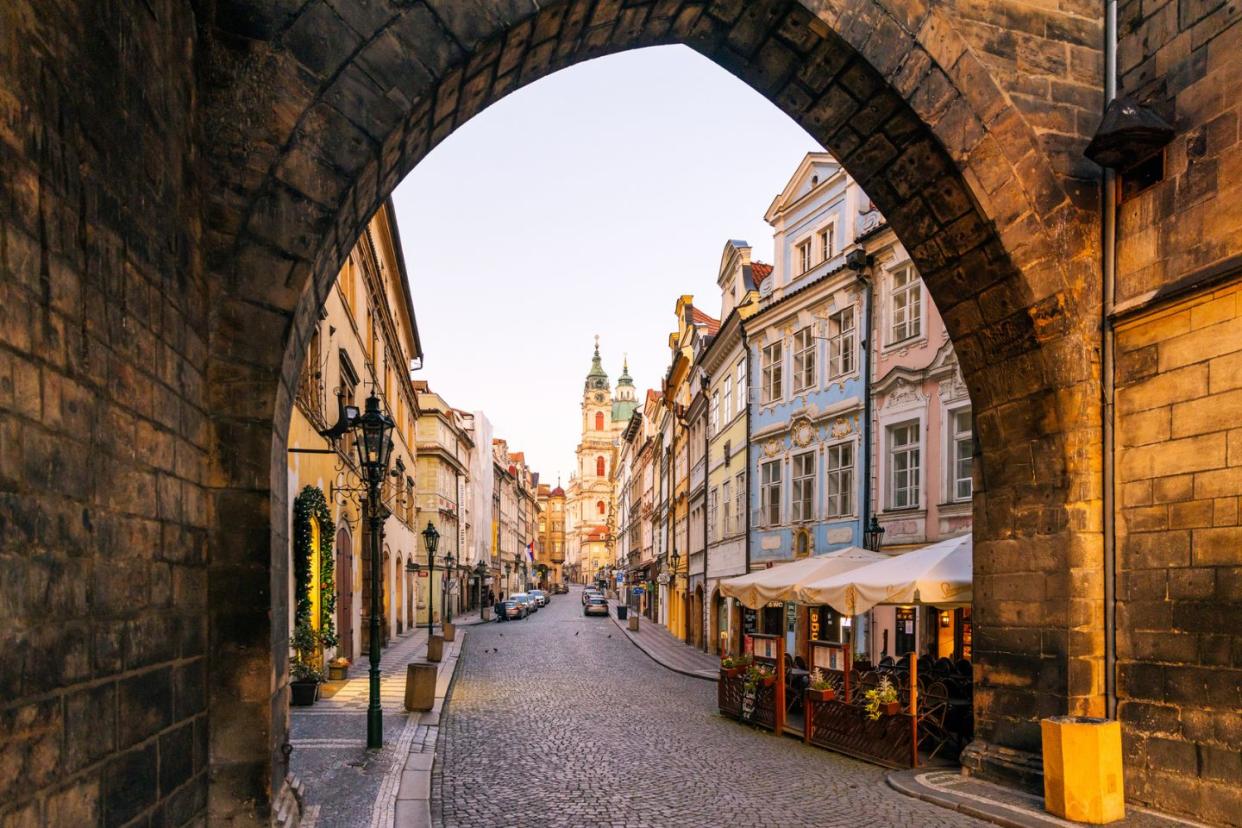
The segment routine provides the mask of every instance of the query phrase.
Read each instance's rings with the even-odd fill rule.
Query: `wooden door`
[[[352,549],[350,534],[342,527],[337,534],[335,584],[337,592],[337,632],[338,636],[337,655],[353,659],[353,594]]]

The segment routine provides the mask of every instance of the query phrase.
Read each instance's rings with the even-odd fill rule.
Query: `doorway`
[[[338,638],[337,655],[352,660],[354,654],[353,641],[353,581],[351,536],[345,527],[338,529],[336,544],[336,582],[337,600],[336,605]]]

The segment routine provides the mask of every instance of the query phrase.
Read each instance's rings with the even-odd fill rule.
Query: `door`
[[[337,655],[353,659],[353,582],[351,537],[345,528],[341,528],[338,532],[336,544],[336,563],[335,584],[337,592],[336,616],[338,638]]]

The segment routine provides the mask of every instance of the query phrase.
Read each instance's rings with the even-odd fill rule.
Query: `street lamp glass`
[[[434,557],[438,544],[439,534],[434,525],[429,521],[426,528],[422,533],[426,549],[429,556],[429,560]]]
[[[395,425],[394,421],[380,409],[378,397],[373,393],[367,398],[365,412],[353,421],[355,428],[361,431],[361,439],[357,440],[360,465],[364,475],[371,484],[376,485],[381,481],[388,465],[392,447],[390,435]]]

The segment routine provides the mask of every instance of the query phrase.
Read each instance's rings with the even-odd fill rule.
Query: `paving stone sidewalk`
[[[719,680],[719,661],[716,656],[701,651],[679,640],[663,626],[643,616],[639,619],[639,633],[629,632],[628,621],[622,621],[617,618],[617,602],[609,601],[610,615],[616,625],[625,633],[626,637],[651,658],[666,668],[691,677],[713,681]]]
[[[933,804],[1010,828],[1074,828],[1083,824],[1061,819],[1045,811],[1043,798],[1035,794],[962,775],[959,769],[916,769],[890,772],[886,778],[889,786],[898,791]],[[1202,824],[1128,805],[1125,819],[1110,824],[1127,828],[1179,828]]]
[[[430,826],[429,783],[442,708],[457,667],[460,650],[469,627],[479,623],[477,616],[457,621],[456,642],[445,642],[441,663],[437,667],[436,701],[431,711],[410,714],[403,709],[408,664],[425,660],[428,634],[424,628],[401,635],[384,652],[380,661],[384,746],[379,751],[366,750],[366,714],[369,698],[369,665],[365,656],[350,667],[345,683],[330,683],[315,706],[291,709],[290,744],[292,750],[289,769],[303,792],[302,828],[351,828],[355,827]]]

